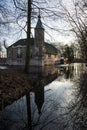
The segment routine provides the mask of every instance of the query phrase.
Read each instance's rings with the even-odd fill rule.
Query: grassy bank
[[[0,110],[2,109],[8,104],[12,103],[12,101],[16,100],[20,97],[24,95],[22,94],[26,94],[24,93],[30,90],[30,86],[33,86],[31,85],[33,81],[31,81],[31,77],[28,77],[30,76],[22,73],[22,72],[15,70],[0,70]]]

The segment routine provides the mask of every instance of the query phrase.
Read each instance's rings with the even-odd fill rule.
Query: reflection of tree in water
[[[16,106],[15,108],[14,106],[13,112],[11,108],[12,114],[19,116],[15,118],[14,119],[14,120],[9,117],[9,113],[7,119],[5,114],[5,120],[3,121],[5,124],[5,121],[10,122],[8,129],[5,127],[7,129],[4,129],[5,130],[15,130],[14,128],[10,129],[11,123],[11,121],[14,125],[15,123],[18,124],[15,128],[16,128],[16,130],[37,130],[86,130],[87,126],[86,121],[87,123],[87,112],[86,103],[87,91],[86,86],[87,82],[86,80],[87,74],[85,73],[80,77],[80,81],[79,86],[75,88],[75,97],[76,97],[74,101],[71,102],[69,106],[67,104],[67,109],[65,106],[62,106],[59,100],[59,98],[58,96],[57,98],[55,94],[53,98],[53,95],[54,91],[48,87],[49,88],[45,90],[44,87],[47,83],[48,84],[55,79],[57,75],[49,75],[45,77],[44,77],[40,75],[37,78],[33,83],[31,91],[26,94],[26,99],[25,97],[26,103],[25,101],[21,101],[23,102],[17,104],[17,111],[15,111]],[[72,78],[73,76],[72,71],[73,73],[73,68],[68,67],[62,71],[66,72],[65,73],[66,78]],[[21,118],[21,125],[20,123],[20,119],[18,118]],[[3,130],[3,129],[1,129],[0,130]],[[16,122],[15,120],[16,118]]]
[[[66,67],[65,66],[64,72],[66,80],[67,79],[72,79],[73,77],[74,66],[70,66],[70,65]]]
[[[60,121],[61,117],[56,114],[58,112],[59,106],[60,104],[55,101],[58,101],[53,99],[51,94],[49,93],[53,90],[48,89],[48,90],[44,92],[44,85],[48,84],[49,83],[56,78],[57,75],[53,74],[55,75],[50,75],[46,77],[42,77],[41,74],[35,81],[32,88],[31,92],[29,92],[26,94],[26,98],[21,99],[21,103],[19,100],[18,104],[16,101],[14,105],[13,104],[13,109],[12,107],[6,110],[6,113],[2,113],[2,120],[0,116],[0,121],[1,125],[3,122],[3,125],[0,130],[28,130],[48,130],[48,127],[51,130],[53,130],[53,127],[56,130],[58,130],[58,128],[63,127],[62,123]],[[46,98],[44,95],[45,93],[47,96]],[[32,92],[33,94],[33,101],[32,98]],[[22,101],[25,100],[26,100],[26,102]]]
[[[49,92],[49,91],[53,91],[52,90],[48,90],[44,92],[44,87],[43,83],[44,84],[42,79],[40,77],[36,83],[35,82],[35,86],[32,90],[34,93],[34,100],[35,104],[32,104],[32,102],[30,107],[29,102],[31,101],[27,101],[29,100],[29,95],[26,95],[27,102],[28,118],[28,128],[30,128],[30,130],[49,130],[47,129],[53,130],[53,129],[57,130],[61,128],[63,128],[63,126],[62,121],[60,121],[62,117],[56,114],[57,112],[58,114],[58,109],[60,109],[60,105],[57,101],[57,98],[55,101],[52,97]],[[45,93],[49,93],[47,97],[44,96]],[[44,101],[46,97],[46,101],[44,103]],[[36,103],[36,107],[35,105]],[[47,80],[48,82],[48,79]]]
[[[66,113],[70,116],[69,117],[67,120],[67,128],[70,124],[71,125],[73,130],[87,130],[87,74],[86,72],[80,76],[79,82],[76,88],[75,89],[75,94],[74,92],[75,96],[75,100],[71,102],[69,107],[68,108],[68,113]]]
[[[62,75],[62,77],[63,75],[65,79],[69,79],[72,80],[74,76],[74,66],[69,65],[67,66],[61,66],[59,67],[60,71],[60,72]]]

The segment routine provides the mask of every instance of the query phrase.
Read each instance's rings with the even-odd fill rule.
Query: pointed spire
[[[39,9],[39,13],[38,18],[40,19],[41,18],[40,13],[40,7]]]
[[[43,26],[41,20],[40,12],[40,8],[39,7],[39,11],[38,20],[36,26],[36,28],[43,28]]]

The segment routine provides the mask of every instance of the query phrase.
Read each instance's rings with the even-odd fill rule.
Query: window
[[[48,58],[51,58],[51,54],[48,54]]]
[[[10,58],[11,56],[11,54],[9,50],[7,55],[9,55],[6,57]]]
[[[17,58],[22,58],[22,49],[23,48],[19,47],[17,49]]]

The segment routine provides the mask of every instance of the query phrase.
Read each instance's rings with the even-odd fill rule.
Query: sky
[[[40,9],[41,7],[41,9],[40,13],[42,22],[45,29],[45,41],[52,43],[54,42],[58,43],[56,42],[68,43],[74,40],[74,38],[73,34],[68,31],[64,31],[64,30],[68,30],[70,28],[66,21],[64,21],[63,17],[60,11],[59,2],[59,0],[54,1],[52,0],[44,0],[47,2],[42,4],[39,4]],[[3,41],[6,40],[7,47],[8,46],[12,44],[16,41],[22,38],[26,38],[26,34],[25,31],[20,31],[19,28],[22,29],[15,23],[11,24],[10,24],[9,28],[8,26],[7,29],[1,36],[1,40]],[[38,11],[39,13],[38,9],[35,9],[36,13],[34,11],[35,15],[35,19],[33,19],[31,23],[32,31],[31,30],[33,37],[34,35],[34,28],[36,25],[38,18]],[[65,5],[70,11],[72,8],[72,0],[63,0],[63,1]],[[8,0],[8,4],[10,8],[10,10],[15,10],[13,5],[11,4],[12,0]],[[54,10],[56,12],[57,16],[55,18],[52,13],[49,11],[43,9],[44,7],[49,10]],[[23,19],[19,21],[20,26],[23,26],[25,21],[26,21],[26,18]],[[50,12],[50,16],[51,14],[52,16],[47,17],[47,14]],[[16,16],[18,15],[16,10],[15,12],[13,15],[17,14],[16,15]],[[10,19],[11,19],[13,20],[14,19],[10,17]],[[51,27],[52,29],[48,28]],[[39,0],[40,3],[41,0]],[[37,5],[38,7],[38,4],[37,4],[35,3]],[[36,8],[35,5],[34,8]],[[3,29],[4,31],[4,26]],[[58,10],[58,14],[57,12]]]
[[[71,32],[67,30],[70,29],[69,25],[63,18],[60,6],[59,5],[59,0],[53,1],[54,0],[50,0],[50,1],[47,6],[47,8],[51,9],[51,11],[53,7],[53,9],[56,13],[57,16],[52,17],[54,16],[50,17],[52,18],[49,17],[45,18],[44,16],[46,15],[41,12],[42,21],[45,29],[45,40],[52,42],[62,42],[66,44],[67,43],[72,42],[70,41],[74,40],[74,37],[72,33],[69,33]],[[68,10],[72,10],[73,8],[72,0],[63,0],[64,5],[66,6]],[[51,29],[46,26],[52,27],[50,28],[54,28],[55,29]]]

